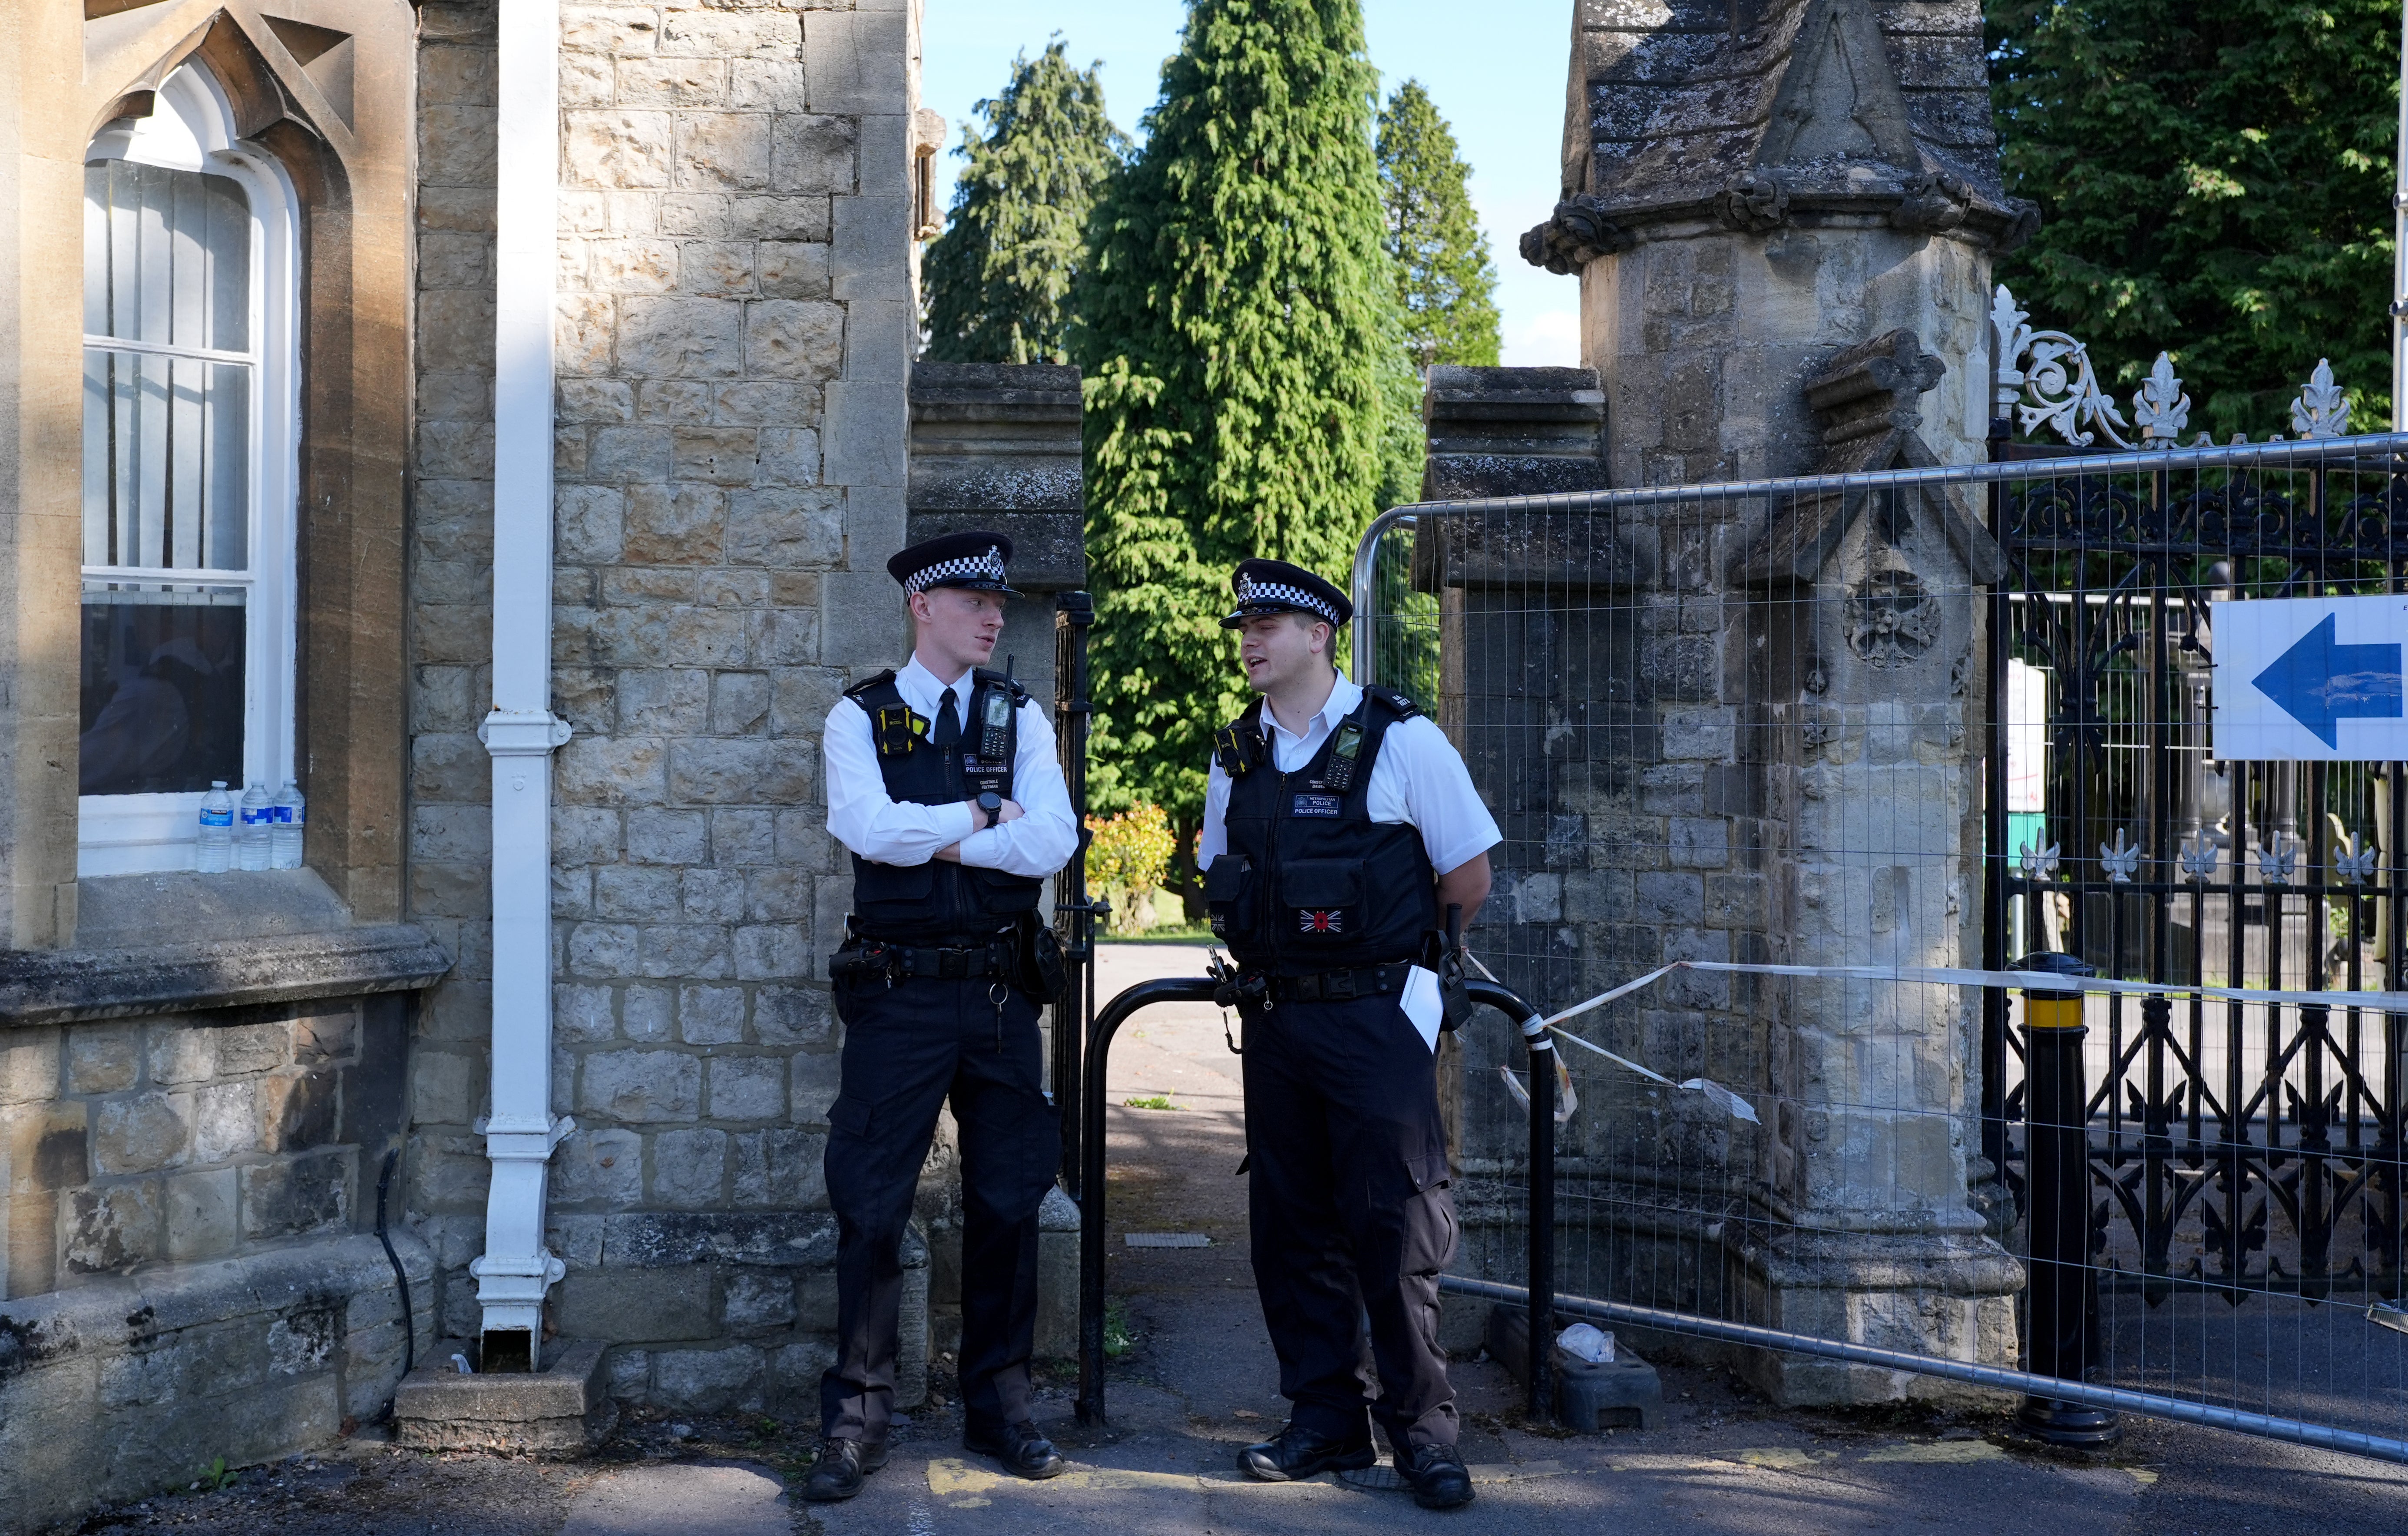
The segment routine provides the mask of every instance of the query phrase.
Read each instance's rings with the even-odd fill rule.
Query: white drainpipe
[[[474,1262],[488,1360],[502,1363],[522,1347],[532,1361],[540,1339],[543,1296],[565,1269],[544,1247],[548,1158],[573,1124],[551,1114],[551,941],[549,822],[551,755],[570,733],[549,711],[552,521],[553,350],[559,0],[503,0],[499,7],[493,692],[494,707],[479,732],[492,757],[492,1113],[480,1127],[492,1163],[484,1254]]]

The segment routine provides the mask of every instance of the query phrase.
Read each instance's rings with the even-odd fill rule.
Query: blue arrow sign
[[[2402,645],[2397,643],[2345,645],[2336,643],[2336,615],[2328,611],[2319,623],[2253,680],[2255,687],[2331,748],[2338,749],[2337,722],[2342,719],[2398,719],[2403,716]]]

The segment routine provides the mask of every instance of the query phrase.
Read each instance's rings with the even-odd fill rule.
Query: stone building
[[[1414,554],[1418,584],[1440,596],[1448,654],[1441,715],[1483,764],[1508,839],[1488,926],[1529,994],[1559,1007],[1677,959],[1867,966],[1979,964],[1980,897],[1981,586],[2000,574],[1977,503],[1963,492],[1900,499],[1857,490],[1843,495],[1642,495],[1588,513],[1538,510],[1427,524]],[[2003,195],[1986,93],[1981,8],[1971,0],[1800,0],[1670,5],[1580,0],[1574,17],[1560,205],[1521,242],[1526,259],[1580,281],[1584,370],[1439,370],[1428,390],[1431,495],[1467,496],[1659,487],[1981,460],[1990,410],[1985,318],[1991,260],[2032,229],[2034,210]],[[1822,1336],[2012,1364],[2019,1270],[1990,1228],[1995,1172],[1980,1160],[1977,1014],[1948,989],[1687,972],[1595,1026],[1676,1079],[1700,1072],[1754,1095],[1765,1124],[1741,1125],[1680,1094],[1598,1105],[1567,1128],[1568,1256],[1597,1291]],[[1493,1074],[1502,1057],[1472,1041],[1459,1111],[1467,1171],[1508,1173],[1526,1123]],[[1746,1369],[1784,1401],[1859,1400],[1932,1390],[1927,1380],[1752,1351]],[[1510,1244],[1473,1230],[1465,1263],[1513,1269]]]
[[[390,1403],[408,1351],[480,1342],[489,1367],[598,1341],[610,1394],[701,1410],[810,1401],[832,1322],[832,1235],[819,1164],[838,1047],[824,979],[850,892],[820,804],[818,728],[838,690],[902,654],[909,637],[883,563],[921,519],[1008,514],[1034,551],[1032,591],[1079,582],[1076,375],[929,377],[914,410],[915,281],[942,124],[917,108],[917,0],[8,0],[0,273],[0,1529],[316,1443]],[[197,821],[211,780],[307,797],[301,868],[199,873]],[[1015,612],[1010,645],[1041,692],[1054,662],[1050,599]],[[942,1339],[947,1198],[936,1178],[925,1209]]]

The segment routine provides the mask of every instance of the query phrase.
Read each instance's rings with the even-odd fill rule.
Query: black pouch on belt
[[[1016,949],[1022,989],[1042,1006],[1060,1002],[1068,989],[1069,976],[1058,936],[1034,912],[1024,913],[1017,922]]]

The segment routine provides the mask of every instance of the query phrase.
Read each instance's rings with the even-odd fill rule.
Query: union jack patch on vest
[[[1299,932],[1305,934],[1342,934],[1342,912],[1335,910],[1298,910]]]

